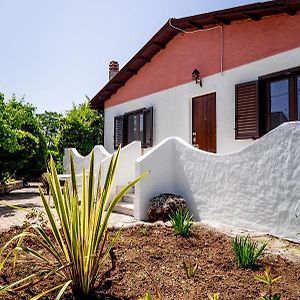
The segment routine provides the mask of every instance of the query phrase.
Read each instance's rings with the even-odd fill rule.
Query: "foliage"
[[[267,245],[267,243],[262,244],[259,248],[259,246],[256,242],[252,241],[249,235],[245,236],[247,237],[240,237],[236,236],[232,241],[232,246],[236,261],[239,267],[248,268],[254,267],[258,258],[262,255]]]
[[[103,187],[100,187],[100,177],[95,187],[94,170],[94,152],[92,155],[88,177],[84,173],[82,177],[82,195],[79,199],[73,160],[71,156],[71,182],[66,184],[62,192],[53,159],[50,160],[49,169],[49,184],[55,208],[59,221],[55,220],[55,214],[51,211],[48,203],[41,189],[40,193],[54,239],[50,239],[43,227],[36,225],[30,227],[34,232],[27,229],[22,233],[14,237],[4,245],[1,251],[0,269],[8,258],[13,254],[17,256],[19,251],[29,254],[44,262],[46,266],[41,274],[33,274],[16,282],[0,288],[0,295],[8,291],[18,291],[29,287],[49,277],[56,276],[60,283],[32,298],[36,300],[55,290],[59,290],[56,300],[60,299],[65,290],[70,286],[77,297],[82,300],[90,294],[97,281],[101,280],[100,274],[111,249],[116,242],[120,233],[108,240],[107,228],[109,218],[114,207],[126,192],[148,173],[145,173],[122,189],[109,204],[108,202],[120,152],[120,148],[112,158]],[[23,240],[26,236],[36,240],[42,250],[36,250],[23,246]],[[17,246],[10,252],[5,252],[15,240],[18,240]],[[104,209],[108,204],[108,208],[104,214]]]
[[[46,144],[49,150],[50,149],[55,149],[57,143],[56,139],[59,132],[61,120],[63,117],[63,115],[59,113],[55,112],[50,112],[46,111],[43,113],[41,113],[37,115],[40,123],[41,124],[41,128],[45,136],[46,140]]]
[[[174,229],[176,234],[178,234],[182,236],[188,236],[190,233],[191,228],[193,224],[193,218],[191,214],[190,214],[188,210],[179,209],[171,214],[170,217],[170,221]]]
[[[4,101],[4,95],[0,93],[0,160],[1,164],[0,173],[0,181],[5,181],[8,177],[22,178],[26,180],[37,177],[42,173],[46,166],[46,142],[39,123],[33,106],[23,101],[23,99],[19,100],[18,101],[14,95],[9,101]]]
[[[88,102],[83,103],[77,106],[75,104],[72,109],[68,111],[65,117],[61,119],[61,127],[58,138],[58,149],[60,154],[63,155],[64,149],[73,147],[76,148],[81,155],[86,155],[91,152],[91,151],[95,145],[103,144],[103,115],[98,113],[97,111],[91,109]]]
[[[144,236],[147,236],[149,232],[149,227],[143,226],[142,225],[139,229],[140,234]]]
[[[138,299],[141,300],[162,300],[160,298],[156,298],[152,297],[151,293],[147,291],[145,295],[141,298]]]
[[[272,290],[274,283],[278,282],[281,278],[281,276],[274,277],[271,273],[271,268],[268,267],[264,272],[263,276],[256,276],[255,279],[267,285],[268,287],[268,291],[266,295],[262,295],[261,300],[280,300],[280,295],[278,294],[273,294]]]
[[[211,294],[208,294],[208,299],[211,300],[219,300],[219,293],[215,293]]]
[[[198,268],[198,264],[197,263],[193,266],[194,265],[187,265],[185,261],[183,261],[183,267],[188,278],[190,278],[194,277],[196,273]]]
[[[62,160],[63,162],[63,153],[59,152],[58,145],[58,138],[61,126],[62,118],[63,120],[63,115],[59,113],[55,112],[51,112],[45,111],[45,112],[37,115],[44,135],[46,140],[47,150],[47,156],[49,161],[51,155],[56,163],[56,165],[57,171],[60,173],[64,173],[63,165]]]

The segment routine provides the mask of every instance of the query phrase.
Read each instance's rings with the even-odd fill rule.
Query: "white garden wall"
[[[117,186],[122,186],[126,185],[131,181],[135,180],[135,162],[141,155],[141,141],[135,141],[121,149],[120,154],[119,160],[117,168],[111,190],[111,198],[115,196]],[[74,147],[65,149],[64,162],[64,167],[68,175],[70,172],[70,151],[73,156],[74,162],[74,167],[79,179],[78,184],[80,187],[82,178],[81,176],[83,167],[88,175],[91,155],[91,153],[86,156],[81,156]],[[109,166],[111,159],[113,154],[108,153],[103,146],[94,146],[95,161],[94,174],[97,181],[98,178],[99,170],[101,167],[101,185],[103,186]]]
[[[169,192],[183,195],[187,201],[196,219],[211,221],[269,233],[276,236],[300,242],[300,122],[292,122],[283,124],[243,150],[229,154],[212,154],[194,148],[183,140],[179,138],[168,138],[136,161],[136,174],[138,175],[150,169],[151,174],[136,185],[135,215],[136,219],[146,219],[146,214],[150,198],[161,193]]]
[[[192,98],[214,92],[216,92],[217,148],[217,153],[228,153],[240,150],[253,143],[253,140],[235,140],[235,85],[241,83],[254,80],[261,76],[291,68],[299,65],[300,48],[298,48],[263,59],[218,74],[203,78],[203,87],[196,85],[194,81],[127,102],[122,104],[113,106],[105,109],[105,148],[111,152],[113,151],[114,121],[114,117],[140,108],[153,106],[154,110],[153,131],[154,146],[170,136],[176,136],[180,137],[185,141],[191,144],[192,114]]]
[[[73,158],[74,164],[75,172],[79,174],[82,173],[82,172],[84,168],[86,172],[88,172],[90,164],[90,160],[92,152],[90,152],[87,156],[83,156],[79,154],[77,150],[74,148],[66,148],[64,151],[63,165],[66,173],[69,174],[71,169],[70,162],[70,154],[71,152]],[[110,156],[110,155],[102,145],[96,145],[93,150],[94,152],[94,157],[95,167],[98,171],[99,173],[99,167],[102,160]]]
[[[116,186],[122,186],[126,185],[135,179],[135,162],[141,155],[141,141],[135,141],[122,148],[120,152],[120,156],[117,168],[111,190],[111,198],[115,196],[116,192]],[[101,163],[101,183],[103,187],[103,185],[111,159],[112,155],[104,159]]]

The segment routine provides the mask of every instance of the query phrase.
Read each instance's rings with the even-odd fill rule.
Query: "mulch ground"
[[[260,261],[258,267],[252,270],[237,268],[231,248],[231,238],[201,226],[194,226],[191,235],[186,238],[174,235],[172,228],[163,226],[137,226],[132,228],[122,230],[121,237],[114,249],[114,253],[116,257],[116,267],[97,289],[97,299],[118,300],[138,299],[144,295],[146,291],[150,291],[155,296],[156,286],[160,291],[164,299],[197,300],[207,299],[207,293],[218,292],[220,299],[241,300],[252,299],[250,300],[260,299],[260,294],[266,291],[266,286],[255,280],[255,275],[261,275],[267,266],[271,267],[273,275],[282,276],[281,281],[275,284],[274,291],[280,293],[281,299],[300,300],[300,265],[286,260],[279,256],[272,256],[264,255]],[[7,284],[39,270],[41,266],[27,258],[22,258],[15,269],[9,263],[0,274],[0,285]],[[19,294],[0,296],[0,299],[15,300],[21,299],[26,300],[44,289],[49,289],[56,282],[52,280],[46,280],[36,287]],[[188,265],[199,265],[194,277],[188,278],[183,267],[183,261]],[[10,237],[21,230],[15,229],[0,235],[0,247]],[[62,299],[67,300],[73,299],[69,291]],[[53,295],[43,299],[56,299]]]

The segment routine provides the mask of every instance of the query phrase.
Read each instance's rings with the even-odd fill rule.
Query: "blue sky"
[[[32,103],[41,112],[45,110],[63,112],[72,107],[72,103],[82,103],[85,99],[85,95],[93,97],[108,80],[108,65],[111,60],[117,60],[121,67],[160,29],[169,18],[174,17],[178,18],[255,2],[244,0],[216,0],[212,1],[190,0],[179,1],[169,0],[154,0],[150,1],[140,0],[42,0],[0,0],[0,37],[1,41],[0,54],[0,92],[4,93],[8,100],[14,92],[19,99],[25,95],[25,101]]]

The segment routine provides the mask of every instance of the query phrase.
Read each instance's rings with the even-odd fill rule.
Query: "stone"
[[[49,195],[49,188],[48,177],[48,173],[46,172],[42,174],[40,178],[41,183],[41,187],[43,191],[43,192],[45,195]]]
[[[180,209],[184,209],[182,210],[188,209],[185,199],[181,196],[172,194],[164,193],[154,197],[150,199],[150,203],[149,208],[147,213],[149,221],[151,222],[155,222],[160,220],[165,222],[169,220],[169,216],[171,213]]]

